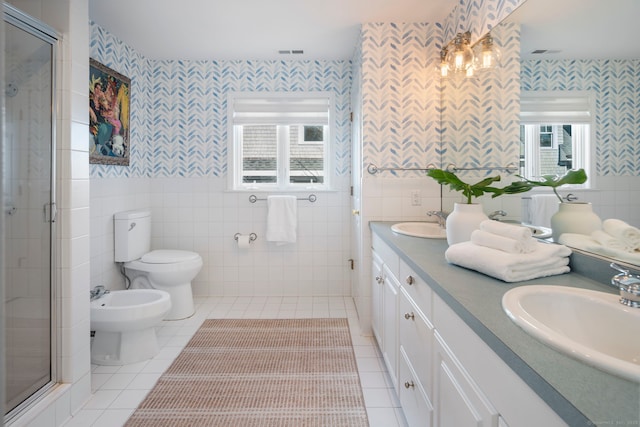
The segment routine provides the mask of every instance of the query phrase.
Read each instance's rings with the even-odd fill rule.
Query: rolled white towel
[[[640,252],[630,252],[616,249],[602,245],[590,236],[572,233],[564,233],[560,236],[559,243],[578,249],[597,254],[617,259],[624,262],[628,262],[634,264],[640,264]]]
[[[606,247],[618,250],[630,252],[633,250],[630,245],[627,244],[622,240],[602,230],[597,230],[591,233],[591,237],[597,242],[603,246]]]
[[[640,229],[630,225],[622,220],[614,219],[607,219],[603,221],[603,230],[609,234],[621,240],[632,250],[640,249]]]
[[[512,224],[508,224],[493,220],[486,220],[480,223],[480,230],[517,240],[522,241],[532,238],[532,231],[527,227]]]
[[[537,248],[536,241],[532,236],[527,239],[520,239],[518,240],[482,230],[474,230],[471,235],[471,241],[477,245],[500,250],[504,252],[517,254],[534,252],[533,251]]]
[[[570,271],[568,255],[572,252],[564,245],[537,243],[538,249],[530,254],[510,254],[491,248],[479,246],[469,241],[449,246],[444,255],[448,262],[483,273],[507,282],[515,282],[565,273]]]

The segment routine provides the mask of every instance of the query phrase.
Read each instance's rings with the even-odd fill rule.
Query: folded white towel
[[[268,209],[266,239],[269,241],[275,242],[280,245],[296,242],[297,216],[297,200],[295,196],[284,195],[280,196],[267,196],[267,203]]]
[[[630,225],[622,220],[614,219],[607,219],[603,221],[603,230],[624,242],[627,247],[631,250],[640,249],[640,229]]]
[[[472,232],[470,241],[477,245],[491,248],[503,251],[509,253],[528,253],[532,252],[537,248],[535,239],[530,236],[530,230],[528,239],[522,239],[518,240],[485,231],[481,229]],[[514,228],[526,228],[524,227],[511,227]]]
[[[573,233],[564,233],[560,236],[559,243],[578,249],[593,253],[602,255],[633,264],[640,264],[640,251],[629,252],[602,245],[590,236]]]
[[[532,237],[532,233],[529,228],[513,224],[504,223],[493,220],[485,220],[480,225],[480,230],[516,240],[520,241],[524,241]]]
[[[568,264],[571,251],[567,246],[537,242],[537,249],[533,252],[526,254],[511,254],[494,249],[477,245],[470,241],[451,245],[444,254],[448,262],[467,268],[472,269],[507,282],[515,282],[565,273],[570,271]]]
[[[618,250],[626,251],[629,252],[633,249],[622,240],[602,230],[597,230],[591,233],[591,237],[598,243],[603,246]]]

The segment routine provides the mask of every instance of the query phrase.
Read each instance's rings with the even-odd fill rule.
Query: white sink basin
[[[618,295],[582,289],[557,286],[533,285],[514,288],[505,293],[502,300],[503,309],[512,320],[525,331],[544,343],[561,352],[602,370],[635,382],[640,382],[640,309],[628,307],[620,304]]]
[[[516,221],[507,220],[505,221],[501,221],[505,223],[518,225],[529,228],[531,230],[533,237],[540,238],[547,238],[552,236],[552,230],[549,228],[527,224]]]
[[[428,222],[404,222],[392,225],[391,229],[395,232],[406,235],[416,237],[436,239],[446,239],[446,230],[436,223]]]

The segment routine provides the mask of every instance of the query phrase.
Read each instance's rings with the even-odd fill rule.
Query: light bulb
[[[466,70],[473,65],[474,59],[474,55],[470,45],[470,32],[465,33],[458,33],[454,40],[454,48],[447,53],[446,61],[449,69],[455,72],[461,72]]]
[[[474,66],[478,69],[488,69],[497,66],[501,57],[501,51],[497,48],[493,42],[493,38],[489,35],[487,35],[478,43],[477,50],[479,50],[475,58]]]

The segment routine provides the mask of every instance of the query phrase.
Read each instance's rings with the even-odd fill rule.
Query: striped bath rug
[[[126,427],[149,426],[237,426],[241,427],[304,426],[342,426],[347,427],[368,426],[368,422],[347,320],[340,319],[207,319],[126,423]]]

